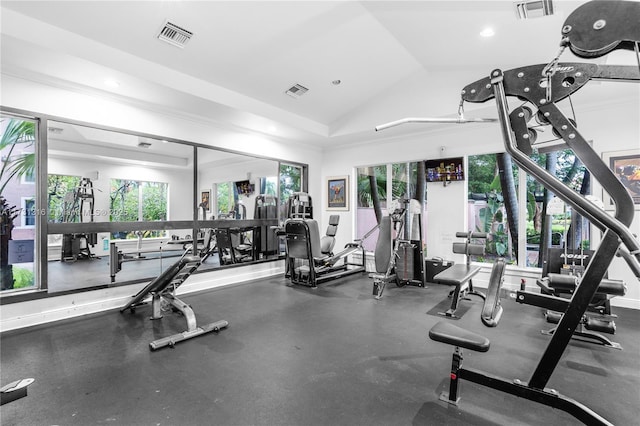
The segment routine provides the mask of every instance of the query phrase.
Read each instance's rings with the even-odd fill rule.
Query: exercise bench
[[[181,313],[187,321],[187,330],[183,332],[155,340],[149,344],[151,351],[167,346],[174,347],[176,343],[213,331],[218,331],[228,326],[228,322],[224,319],[204,326],[198,326],[193,309],[175,295],[177,288],[193,273],[197,270],[202,263],[211,253],[212,230],[205,231],[205,249],[199,254],[189,254],[193,248],[187,249],[178,261],[169,267],[134,296],[120,311],[122,313],[128,309],[134,312],[136,307],[143,304],[146,298],[151,295],[152,307],[152,315],[150,319],[154,320],[162,318],[163,304],[171,306],[173,310]]]
[[[434,276],[433,280],[442,284],[455,285],[455,289],[450,292],[449,296],[452,299],[450,308],[444,312],[439,312],[440,315],[452,318],[457,318],[456,313],[460,299],[466,299],[466,296],[472,294],[480,297],[484,300],[485,296],[482,292],[475,291],[473,287],[472,278],[481,270],[481,266],[471,266],[471,255],[481,256],[485,254],[485,245],[481,244],[473,243],[472,240],[487,238],[487,234],[482,232],[457,232],[456,237],[461,238],[465,238],[465,242],[453,242],[453,252],[457,254],[463,254],[467,257],[465,264],[455,264]]]

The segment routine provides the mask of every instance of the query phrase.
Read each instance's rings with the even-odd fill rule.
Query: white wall
[[[356,200],[355,167],[370,165],[491,153],[504,151],[502,138],[497,124],[474,124],[438,126],[411,124],[415,130],[422,126],[425,131],[407,136],[395,136],[390,129],[391,136],[387,140],[363,141],[358,145],[332,148],[331,161],[323,164],[321,176],[351,175],[351,206]],[[577,99],[573,100],[579,131],[589,140],[593,140],[594,148],[598,153],[640,148],[640,89],[639,85],[626,84],[626,97],[609,100],[598,106],[581,106]],[[466,186],[459,182],[445,187],[441,184],[428,184],[428,225],[426,241],[429,257],[437,256],[457,260],[451,253],[450,237],[457,231],[466,229],[466,204],[463,208],[461,203],[466,202]],[[616,259],[609,269],[609,277],[626,280],[628,291],[626,298],[614,298],[612,303],[640,309],[640,284],[622,260]],[[342,212],[336,247],[341,247],[355,238],[354,211],[354,207],[348,212]],[[636,208],[635,220],[631,227],[633,233],[640,235],[639,212]],[[326,202],[323,208],[321,229],[328,223],[328,216],[336,212],[326,211]],[[612,83],[599,83],[593,90],[600,91],[604,95]],[[601,196],[602,189],[596,182],[592,190],[595,195]],[[519,284],[516,271],[512,281],[514,285]],[[390,120],[400,118],[390,113]],[[326,191],[323,187],[323,201],[327,196]],[[598,229],[591,233],[598,235]]]

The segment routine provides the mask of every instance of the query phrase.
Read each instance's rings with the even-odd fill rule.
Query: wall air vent
[[[166,21],[157,36],[157,38],[168,43],[178,47],[183,48],[193,35],[193,33],[170,22]]]
[[[307,92],[309,89],[299,84],[296,84],[285,91],[286,94],[292,97],[297,98],[298,98]]]
[[[514,3],[516,14],[519,19],[528,19],[546,16],[553,15],[554,11],[553,4],[552,0],[526,0],[524,1],[518,1]]]

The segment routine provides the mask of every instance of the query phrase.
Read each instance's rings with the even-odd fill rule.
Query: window
[[[223,218],[229,215],[233,210],[234,203],[233,192],[232,190],[233,186],[230,182],[223,182],[215,185],[216,187],[215,191],[216,197],[216,217]]]
[[[77,176],[50,174],[48,177],[48,221],[53,223],[70,222],[79,222],[78,211],[79,206],[76,199],[76,191],[79,187],[81,178]]]
[[[468,157],[468,186],[469,194],[468,199],[469,205],[468,230],[487,233],[485,256],[481,257],[472,256],[473,260],[489,262],[501,257],[512,263],[517,263],[517,222],[518,214],[517,169],[506,154],[484,154]],[[500,170],[504,170],[502,179]]]
[[[22,227],[34,227],[36,223],[36,219],[35,200],[34,198],[22,198],[21,224]]]
[[[167,210],[168,204],[168,187],[167,183],[141,181],[122,179],[111,179],[110,188],[110,221],[115,222],[148,221],[164,221],[168,220]],[[135,232],[121,232],[113,234],[112,238],[122,239],[127,238],[137,238]],[[159,237],[164,236],[165,231],[145,231],[144,237]]]
[[[421,229],[426,230],[426,189],[423,162],[407,162],[361,167],[357,169],[357,202],[356,225],[356,239],[362,239],[377,226],[379,216],[387,214],[386,210],[389,203],[403,198],[418,199],[423,205],[422,221],[424,222]],[[365,249],[371,251],[375,249],[377,238],[377,231],[373,231],[363,242]],[[424,234],[421,239],[425,241]]]
[[[35,164],[37,141],[36,142],[37,127],[34,121],[3,115],[0,119],[0,184],[0,221],[2,229],[0,241],[0,253],[9,253],[10,239],[15,243],[24,243],[26,248],[35,241],[37,222],[37,212],[35,200],[37,192],[34,176],[36,170]],[[34,247],[34,252],[20,260],[11,260],[12,256],[0,255],[0,290],[12,290],[37,287],[38,283],[34,274],[37,264]]]
[[[281,205],[286,204],[286,202],[294,192],[299,192],[303,190],[302,167],[288,164],[281,164],[279,172],[280,193],[279,196]]]
[[[539,183],[527,174],[527,225],[526,229],[527,241],[527,249],[526,266],[541,267],[547,247],[566,247],[576,249],[590,249],[590,230],[589,221],[572,210],[569,206],[557,199]],[[565,184],[583,195],[590,195],[590,175],[570,148],[543,154],[536,154],[532,157],[539,165],[558,177]]]
[[[35,184],[35,169],[31,169],[33,170],[28,170],[25,174],[21,176],[21,183],[24,184]]]

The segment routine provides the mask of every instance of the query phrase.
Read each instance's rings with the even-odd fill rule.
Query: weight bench
[[[120,311],[122,313],[128,309],[134,312],[136,307],[144,303],[145,299],[150,295],[152,302],[152,315],[150,319],[154,320],[162,318],[162,304],[167,304],[184,316],[187,322],[187,331],[152,341],[149,345],[152,351],[167,346],[174,347],[176,343],[213,331],[218,331],[228,326],[228,322],[224,319],[204,326],[198,326],[193,309],[187,304],[176,297],[175,292],[180,285],[197,269],[210,253],[210,251],[204,251],[202,257],[197,255],[187,255],[188,249],[181,258],[136,294]],[[211,234],[208,230],[205,239],[211,239]]]
[[[616,316],[611,311],[609,300],[615,296],[624,296],[626,292],[626,285],[622,280],[603,279],[598,286],[597,291],[590,303],[588,311],[596,314],[600,317],[595,317],[587,314],[583,315],[579,324],[574,333],[573,338],[599,344],[616,349],[622,349],[621,345],[596,332],[615,334],[616,326],[613,320]],[[579,284],[578,276],[550,273],[545,277],[536,281],[543,294],[559,297],[573,294]],[[558,324],[563,314],[559,311],[547,310],[545,315],[548,322]],[[553,335],[558,327],[547,330],[541,332],[547,335]]]
[[[472,239],[486,239],[488,234],[479,232],[457,232],[456,237],[461,238],[465,238],[465,242],[453,242],[453,252],[457,254],[463,254],[467,257],[465,264],[455,264],[434,276],[433,280],[442,284],[455,285],[455,289],[450,292],[449,296],[452,299],[450,308],[444,312],[439,312],[440,315],[452,318],[457,318],[456,313],[459,301],[467,296],[472,294],[480,297],[484,300],[485,296],[482,292],[475,291],[473,287],[472,278],[481,270],[481,266],[472,266],[470,256],[472,255],[481,256],[485,254],[485,244],[480,244],[472,243]]]
[[[490,340],[483,336],[454,325],[450,322],[440,321],[429,332],[429,339],[455,346],[452,362],[450,386],[448,392],[443,392],[440,396],[441,400],[457,405],[459,401],[458,392],[458,379],[463,378],[468,378],[466,375],[469,370],[462,370],[463,355],[462,348],[478,352],[487,352],[490,347]],[[500,293],[504,278],[505,262],[501,257],[493,265],[488,288],[481,314],[481,320],[488,328],[497,326],[502,315],[502,307],[500,303]]]
[[[447,321],[440,321],[429,330],[429,339],[451,345],[455,347],[452,360],[449,389],[440,394],[439,399],[450,404],[457,406],[460,401],[458,385],[459,381],[463,379],[492,389],[537,402],[541,404],[567,412],[586,424],[593,424],[610,425],[606,420],[581,403],[563,395],[553,389],[535,387],[518,379],[510,380],[475,369],[463,367],[463,348],[476,352],[488,352],[490,348],[490,340],[484,336],[457,326]],[[497,326],[501,316],[500,293],[504,276],[504,261],[500,258],[494,265],[492,271],[488,289],[481,316],[482,321],[486,326],[493,327]]]

